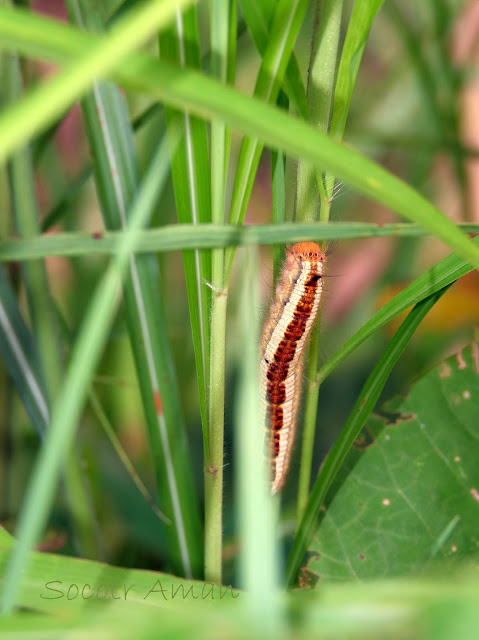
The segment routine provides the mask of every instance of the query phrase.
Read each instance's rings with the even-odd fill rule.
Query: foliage
[[[43,17],[33,2],[24,7],[0,0],[0,205],[3,211],[0,250],[0,331],[3,467],[1,551],[2,628],[12,636],[53,637],[92,630],[103,637],[210,636],[212,628],[223,636],[278,635],[340,637],[473,637],[477,626],[477,414],[478,347],[469,322],[453,315],[475,318],[479,253],[471,159],[476,153],[462,132],[468,78],[450,30],[471,9],[458,0],[423,3],[331,0],[223,0],[67,1]],[[342,241],[327,259],[327,282],[322,317],[310,345],[299,470],[293,468],[281,504],[262,489],[261,426],[258,422],[257,355],[261,301],[258,245],[273,245],[275,274],[284,244],[306,239]],[[388,398],[382,418],[373,413],[378,402]],[[305,587],[287,594],[281,583]],[[351,191],[336,200],[343,181]],[[269,188],[272,194],[273,225],[269,220]],[[57,70],[45,78],[46,63]]]

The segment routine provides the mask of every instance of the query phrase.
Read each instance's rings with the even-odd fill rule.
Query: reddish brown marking
[[[35,547],[37,551],[47,552],[56,551],[61,549],[65,546],[67,542],[67,538],[65,534],[55,534],[55,538],[41,542]]]
[[[296,423],[296,416],[299,400],[304,340],[308,324],[315,314],[316,302],[321,289],[322,266],[325,256],[318,244],[311,242],[301,242],[287,248],[285,265],[276,290],[276,298],[264,328],[262,342],[262,382],[265,403],[268,453],[272,472],[273,492],[277,492],[282,488],[289,464]],[[300,297],[287,321],[282,316],[283,311],[301,278]],[[281,322],[281,334],[275,339],[274,347],[271,342],[277,322]],[[287,416],[285,412],[285,403],[288,399]],[[298,351],[300,341],[302,345],[301,352]]]
[[[160,395],[158,391],[154,391],[153,395],[156,411],[158,415],[162,415],[163,413],[162,403]]]
[[[103,236],[102,232],[92,232],[91,236],[95,239],[101,239]]]
[[[306,329],[307,322],[312,312],[316,294],[317,284],[321,276],[316,270],[316,266],[313,261],[309,280],[305,284],[305,290],[296,307],[293,319],[288,326],[281,341],[278,346],[267,372],[267,398],[270,410],[270,425],[274,432],[281,430],[283,423],[283,411],[281,406],[286,398],[285,382],[288,376],[290,365],[295,356],[297,346]],[[295,246],[295,252],[306,257],[312,257],[311,253],[317,254],[317,244],[305,242]],[[273,440],[272,453],[274,459],[279,455],[279,436]]]

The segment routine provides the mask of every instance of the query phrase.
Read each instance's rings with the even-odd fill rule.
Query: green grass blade
[[[334,93],[334,101],[330,126],[330,136],[337,141],[342,141],[352,98],[362,58],[372,24],[384,1],[385,0],[373,0],[369,2],[355,2],[351,14],[339,64]],[[333,195],[336,178],[330,171],[324,178],[324,190],[326,198],[323,197],[321,219],[327,219],[323,215],[325,209],[329,218],[330,201]]]
[[[307,3],[302,0],[280,0],[276,7],[268,42],[257,78],[254,95],[264,103],[276,103],[281,83],[306,11]],[[262,143],[254,137],[244,138],[236,172],[229,217],[230,222],[234,224],[242,224],[253,185],[256,172],[263,147]],[[228,278],[230,273],[235,250],[229,250],[226,255],[226,273]]]
[[[91,389],[89,393],[89,401],[98,421],[101,425],[116,454],[141,495],[150,507],[155,515],[166,523],[171,525],[171,520],[159,509],[150,493],[138,474],[126,451],[123,447],[113,427],[108,418],[96,393]]]
[[[252,38],[261,56],[264,56],[270,35],[270,27],[272,23],[276,6],[276,2],[269,0],[241,0],[240,4],[242,13]],[[297,112],[303,119],[308,120],[309,116],[308,106],[305,89],[302,80],[301,74],[297,60],[293,52],[286,68],[284,79],[284,90]]]
[[[41,378],[38,355],[33,338],[21,315],[14,293],[2,267],[0,271],[0,352],[6,369],[13,380],[16,388],[21,397],[28,414],[39,436],[43,436],[50,419],[48,399]]]
[[[128,229],[123,235],[115,258],[97,287],[87,311],[71,357],[71,362],[52,414],[52,421],[32,474],[18,525],[18,543],[7,571],[2,594],[1,605],[3,611],[10,611],[15,603],[20,585],[21,577],[27,563],[30,550],[40,536],[53,501],[62,461],[72,442],[88,392],[88,387],[107,337],[119,299],[122,279],[127,270],[132,250],[135,245],[138,230],[147,222],[167,176],[168,166],[166,149],[162,147],[160,156],[162,172],[152,171],[148,176],[134,205]]]
[[[384,0],[370,0],[366,2],[356,1],[351,14],[339,64],[335,89],[333,114],[330,128],[331,136],[338,140],[342,140],[353,93],[362,57],[372,24]]]
[[[181,70],[141,54],[135,54],[126,59],[114,74],[123,84],[206,118],[219,118],[249,136],[289,153],[309,160],[321,169],[326,169],[332,174],[347,182],[372,199],[392,209],[402,216],[419,224],[438,237],[476,267],[479,267],[479,249],[473,245],[455,225],[421,195],[402,181],[359,153],[335,142],[309,125],[253,97],[248,97],[192,70]],[[91,36],[79,38],[75,31],[63,26],[55,26],[54,32],[61,38],[46,42],[36,17],[32,24],[23,14],[20,21],[12,20],[11,13],[17,17],[17,13],[1,9],[0,14],[0,33],[8,45],[22,46],[28,52],[32,48],[31,39],[42,43],[42,51],[57,60],[64,55],[73,56],[71,49],[87,45]],[[67,34],[71,36],[67,47],[63,40]],[[40,20],[44,28],[53,21]],[[25,41],[27,24],[32,30],[28,31],[29,39]],[[4,122],[0,119],[0,133]]]
[[[307,96],[310,115],[310,122],[320,130],[327,133],[330,125],[336,75],[338,46],[341,27],[341,21],[343,2],[336,0],[325,0],[318,5],[318,14],[316,18],[309,64]],[[306,222],[317,220],[319,206],[321,202],[321,220],[329,221],[330,201],[331,193],[325,191],[322,174],[317,177],[316,167],[308,161],[301,159],[298,164],[296,192],[295,220]]]
[[[178,220],[182,223],[200,224],[211,221],[211,183],[208,153],[208,142],[205,122],[186,112],[182,113],[167,106],[165,113],[168,130],[181,130],[182,138],[172,157],[172,171]],[[211,281],[211,256],[209,252],[196,250],[183,254],[188,301],[198,381],[205,452],[209,452],[209,431],[207,411],[208,402],[210,309],[211,305],[211,290],[208,285]],[[164,31],[159,38],[160,59],[176,63],[180,67],[201,68],[199,37],[196,9],[192,8],[182,15],[177,11],[175,25]]]
[[[342,1],[334,0],[326,0],[317,5],[317,15],[315,19],[308,71],[308,82],[307,95],[311,123],[323,132],[328,133],[330,123],[336,76],[338,47],[343,7]],[[306,504],[309,491],[312,463],[312,455],[315,435],[319,384],[310,384],[315,381],[319,356],[320,314],[319,315],[308,346],[307,363],[307,384],[305,390],[301,456],[299,476],[297,506],[297,524],[299,524]],[[322,174],[318,173],[315,166],[301,158],[298,163],[295,205],[295,219],[299,221],[314,221],[318,219],[318,208],[321,221],[329,222],[331,193],[325,189]]]
[[[230,86],[234,86],[235,82],[236,73],[237,39],[239,38],[238,27],[238,14],[237,0],[230,0],[229,22],[228,29],[228,58],[226,80]],[[231,130],[228,126],[226,129],[226,136],[225,145],[227,152],[225,159],[227,165],[225,168],[225,173],[226,175],[229,162],[229,153],[231,145]]]
[[[237,519],[241,546],[239,566],[241,585],[247,593],[247,605],[256,627],[271,633],[281,627],[283,621],[279,618],[278,603],[275,597],[278,586],[279,562],[276,546],[277,524],[275,520],[275,504],[270,493],[270,483],[264,450],[264,426],[260,424],[259,363],[259,318],[257,314],[252,315],[251,309],[258,310],[258,250],[251,248],[244,254],[242,301],[241,367],[235,425],[238,442],[237,481],[239,490]]]
[[[281,245],[308,240],[326,241],[395,236],[415,238],[430,235],[423,228],[415,224],[401,223],[378,225],[374,223],[355,222],[351,223],[331,222],[327,224],[321,223],[284,223],[238,227],[233,225],[206,224],[202,225],[166,225],[158,228],[141,231],[136,250],[137,254],[175,251],[196,248],[214,248],[230,246],[245,246],[254,244],[273,245]],[[120,231],[107,231],[99,233],[89,234],[81,232],[60,233],[29,238],[3,240],[0,246],[0,262],[30,260],[52,256],[72,257],[77,256],[101,255],[114,253],[121,235]],[[465,233],[479,234],[479,224],[461,224],[457,226]],[[456,255],[454,260],[462,266],[468,264]],[[468,265],[465,273],[473,269],[472,265]]]
[[[275,225],[280,225],[284,223],[286,219],[286,198],[285,175],[285,155],[280,151],[273,151],[271,160],[272,176],[272,220]],[[279,270],[281,261],[284,254],[284,248],[280,246],[273,246],[273,280],[275,283]],[[279,96],[278,101],[284,109],[288,107],[288,99],[282,91]]]
[[[168,513],[173,526],[166,528],[169,539],[169,557],[178,571],[187,576],[201,575],[201,551],[199,515],[190,468],[184,461],[188,459],[187,442],[181,409],[179,391],[167,337],[163,298],[156,259],[151,255],[131,257],[129,273],[124,285],[125,313],[148,429],[157,485],[163,509]],[[105,225],[110,229],[123,229],[127,227],[128,210],[138,188],[139,178],[138,164],[133,134],[124,98],[115,86],[105,83],[95,83],[92,94],[87,96],[82,103],[90,144],[93,151],[96,178]],[[89,9],[89,3],[69,0],[70,14],[84,18],[89,27],[101,28],[101,24],[91,23],[94,12]]]
[[[345,425],[323,464],[313,488],[308,502],[289,557],[286,575],[286,579],[289,585],[293,584],[302,560],[312,536],[323,501],[350,447],[359,434],[365,422],[373,410],[381,392],[394,366],[408,344],[419,324],[441,296],[447,291],[448,285],[417,304],[407,317],[393,337],[385,351],[373,369],[364,386]]]
[[[57,202],[52,208],[44,217],[41,226],[43,232],[48,230],[63,217],[78,195],[81,189],[93,175],[93,165],[87,164],[80,172],[78,176],[65,190],[63,194],[59,197]],[[152,118],[162,111],[161,107],[157,104],[153,104],[147,108],[132,120],[132,126],[135,132],[139,130],[144,126],[151,121]]]
[[[451,254],[428,270],[387,303],[367,322],[322,366],[318,373],[317,382],[320,383],[362,343],[376,331],[403,311],[452,283],[472,270],[472,266],[455,254]],[[479,245],[477,237],[474,242]]]

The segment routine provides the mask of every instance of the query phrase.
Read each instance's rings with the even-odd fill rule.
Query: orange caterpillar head
[[[323,252],[317,243],[313,242],[303,242],[292,245],[289,249],[288,252],[292,254],[293,256],[298,257],[303,260],[307,260],[315,262],[323,262],[325,257]]]

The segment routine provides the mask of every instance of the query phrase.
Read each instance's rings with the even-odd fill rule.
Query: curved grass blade
[[[381,392],[394,366],[408,344],[419,324],[441,296],[446,292],[450,285],[448,285],[417,304],[407,317],[395,334],[368,378],[353,408],[347,421],[322,466],[310,496],[289,557],[286,573],[286,580],[289,585],[293,584],[316,525],[320,510],[326,495],[350,447],[359,434],[365,422],[373,410]]]
[[[115,25],[106,36],[84,49],[80,58],[72,62],[60,73],[25,96],[23,100],[4,110],[0,122],[0,162],[4,161],[15,149],[21,146],[31,137],[45,128],[80,96],[85,92],[92,83],[92,78],[104,76],[113,68],[121,63],[128,53],[145,42],[154,32],[168,24],[175,14],[175,6],[166,0],[161,1],[151,0],[137,7]],[[181,7],[191,4],[192,0],[177,0],[176,6]],[[15,11],[0,7],[3,12],[11,12],[14,24],[18,19]]]
[[[219,118],[249,136],[296,156],[302,157],[347,182],[372,199],[389,207],[404,217],[418,223],[460,254],[466,260],[479,268],[479,249],[472,244],[452,221],[445,217],[437,208],[411,187],[363,155],[334,141],[309,125],[253,97],[248,97],[193,70],[181,70],[143,54],[136,53],[129,56],[114,73],[115,77],[131,89],[139,91],[205,118]],[[5,46],[21,47],[27,53],[34,51],[61,63],[80,54],[82,49],[96,40],[91,35],[79,34],[72,29],[44,19],[30,19],[21,12],[13,12],[0,7],[0,35],[4,38]],[[45,25],[52,28],[49,39],[45,37]],[[6,120],[0,118],[0,134],[4,129]],[[9,138],[8,147],[15,146],[15,141]],[[17,145],[24,139],[15,135]]]
[[[473,270],[472,266],[455,254],[451,254],[429,269],[387,303],[348,340],[319,370],[316,382],[320,383],[364,341],[377,330],[412,305],[416,304],[454,282],[459,278]],[[479,243],[479,237],[472,240],[477,246]]]

